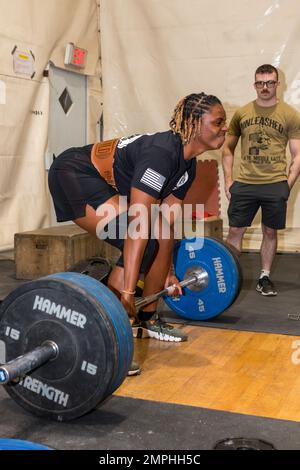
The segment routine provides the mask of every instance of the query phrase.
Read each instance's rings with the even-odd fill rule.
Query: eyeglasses
[[[278,81],[269,80],[267,81],[256,81],[254,84],[256,88],[260,89],[264,88],[264,84],[265,86],[266,84],[267,88],[274,88],[277,82]]]

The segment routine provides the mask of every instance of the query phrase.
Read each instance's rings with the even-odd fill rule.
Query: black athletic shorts
[[[86,206],[88,204],[96,210],[100,205],[105,203],[110,198],[118,193],[114,188],[107,183],[100,175],[91,162],[90,156],[92,144],[84,147],[68,149],[56,158],[51,166],[48,177],[49,187],[54,203],[57,220],[59,222],[73,220],[85,216]],[[150,265],[157,249],[157,241],[150,239],[146,247],[140,269],[140,273],[144,273]],[[123,252],[124,242],[124,238],[106,238],[105,241],[111,245],[116,247]],[[122,234],[126,229],[123,218],[118,216],[117,219],[117,228]],[[124,266],[123,254],[122,253],[116,264],[122,267]],[[115,223],[114,219],[111,223]]]
[[[251,226],[253,220],[259,208],[261,208],[262,214],[262,223],[269,228],[277,229],[281,229],[285,228],[286,218],[287,202],[290,191],[287,181],[268,184],[247,184],[235,181],[230,188],[231,197],[228,209],[229,225],[232,227],[244,227]]]
[[[113,196],[119,193],[103,179],[93,165],[90,157],[92,145],[87,146],[78,148],[72,148],[65,151],[56,158],[50,168],[48,178],[49,188],[53,199],[57,220],[59,222],[70,221],[85,216],[86,204],[90,205],[96,210],[98,206],[104,203]]]

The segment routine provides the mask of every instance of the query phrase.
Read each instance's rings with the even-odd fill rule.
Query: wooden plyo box
[[[92,236],[79,227],[74,224],[57,226],[19,233],[15,233],[14,243],[15,253],[16,279],[34,279],[57,272],[63,272],[69,269],[73,265],[78,262],[93,256],[106,256],[106,243]]]
[[[221,240],[223,240],[223,220],[219,217],[215,216],[211,216],[204,219],[204,236],[206,237],[210,237],[217,238]]]
[[[197,236],[202,237],[202,236],[215,238],[223,240],[223,220],[219,217],[215,216],[211,216],[197,221],[198,226],[196,227],[196,220],[183,220],[182,233],[182,238],[189,238],[196,235]]]

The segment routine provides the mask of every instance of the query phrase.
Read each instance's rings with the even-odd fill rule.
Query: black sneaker
[[[257,283],[256,290],[258,292],[265,296],[276,296],[277,294],[277,292],[274,285],[271,281],[268,276],[263,276],[263,277],[259,279]]]

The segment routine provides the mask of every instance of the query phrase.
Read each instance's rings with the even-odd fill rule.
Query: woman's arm
[[[158,245],[158,250],[155,258],[149,269],[145,278],[144,296],[147,296],[163,289],[168,278],[169,271],[172,264],[172,258],[174,246],[174,226],[177,219],[180,224],[181,222],[182,208],[182,201],[171,194],[163,200],[160,206],[160,214],[156,221],[156,231],[155,229]],[[156,309],[157,301],[156,301],[142,309],[146,311],[153,311]],[[171,278],[171,283],[177,283],[175,276]],[[181,292],[180,287],[177,291]]]
[[[145,249],[151,233],[151,211],[152,205],[156,203],[157,199],[136,188],[131,189],[130,205],[128,211],[128,226],[127,239],[125,240],[123,253],[124,261],[124,289],[121,296],[121,300],[129,315],[134,317],[136,314],[134,303],[134,292],[138,279],[141,265]]]

